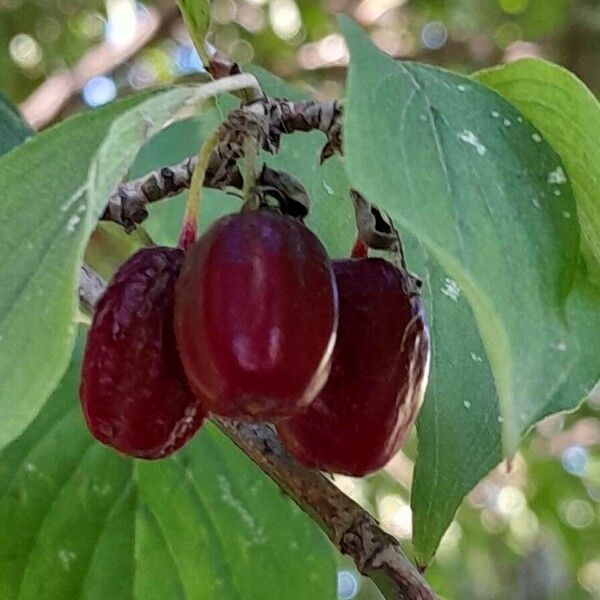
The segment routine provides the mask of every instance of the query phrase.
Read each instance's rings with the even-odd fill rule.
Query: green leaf
[[[213,427],[207,425],[185,449],[169,459],[152,462],[136,461],[122,456],[92,439],[86,428],[77,397],[84,335],[77,344],[72,364],[55,393],[25,433],[0,454],[0,521],[3,525],[0,541],[0,598],[25,600],[32,599],[142,600],[284,598],[288,599],[335,598],[335,566],[329,543],[311,521],[269,479]]]
[[[4,154],[13,148],[21,144],[34,134],[33,130],[24,122],[19,113],[17,108],[5,95],[0,92],[0,156]]]
[[[573,196],[567,180],[562,178],[562,163],[549,146],[532,140],[533,129],[511,105],[485,87],[448,72],[416,64],[396,63],[376,49],[359,29],[344,21],[352,56],[346,114],[346,150],[349,179],[372,200],[390,213],[402,227],[413,233],[454,280],[435,293],[451,300],[464,294],[472,307],[494,373],[504,424],[503,431],[507,452],[513,452],[522,434],[573,365],[557,349],[567,335],[562,310],[578,260],[578,233]]]
[[[579,258],[575,205],[570,187],[559,175],[560,159],[546,143],[533,140],[534,129],[509,103],[481,85],[445,71],[410,63],[397,63],[376,50],[358,28],[345,20],[343,25],[351,54],[348,96],[345,105],[345,151],[349,181],[395,219],[406,242],[409,264],[425,281],[424,295],[429,312],[433,341],[433,365],[430,385],[418,425],[419,451],[413,488],[414,541],[418,562],[427,565],[464,495],[501,459],[503,451],[514,452],[522,435],[538,420],[549,413],[577,407],[600,376],[597,361],[600,322],[588,312],[597,293],[580,273],[574,280]],[[580,320],[588,320],[588,330],[579,327]]]
[[[112,124],[89,169],[87,188],[93,219],[98,219],[105,207],[108,198],[127,174],[140,148],[170,122],[177,120],[178,114],[187,107],[198,105],[201,100],[210,96],[211,83],[197,86],[181,86],[170,88],[140,103],[134,108],[118,118]]]
[[[2,191],[0,222],[3,256],[0,266],[0,414],[0,448],[20,434],[36,415],[64,372],[71,352],[78,306],[76,292],[80,263],[89,229],[86,199],[84,193],[88,167],[101,141],[115,118],[149,96],[146,94],[85,113],[41,133],[0,159],[0,187]]]
[[[538,59],[525,59],[507,65],[479,72],[474,75],[476,79],[499,93],[520,110],[552,146],[562,159],[574,191],[582,234],[582,249],[587,259],[588,267],[596,282],[600,283],[600,148],[598,144],[600,137],[600,102],[576,76],[560,66]]]
[[[101,221],[97,226],[91,236],[85,251],[84,262],[108,282],[120,266],[133,254],[142,248],[153,245],[153,241],[142,226],[127,234],[121,225],[111,222]]]
[[[417,422],[418,440],[418,452],[411,495],[413,514],[413,541],[418,564],[425,565],[429,563],[464,496],[493,468],[502,460],[502,443],[499,421],[499,408],[493,375],[473,312],[465,298],[459,295],[456,301],[439,293],[441,289],[448,290],[448,276],[435,257],[424,249],[412,235],[405,242],[411,266],[424,280],[423,293],[427,302],[433,346],[433,361],[426,398]]]
[[[211,20],[211,13],[210,0],[178,0],[178,3],[191,37],[202,61],[205,66],[209,64],[209,58],[206,48],[206,38],[210,28]]]

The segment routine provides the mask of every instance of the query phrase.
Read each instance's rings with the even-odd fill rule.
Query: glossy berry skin
[[[292,415],[310,403],[327,380],[337,324],[337,295],[331,263],[320,241],[299,221],[263,209],[226,216],[215,223],[187,254],[176,290],[175,331],[182,361],[191,386],[201,395],[208,410],[221,416],[269,421]]]
[[[390,263],[378,258],[333,261],[339,296],[339,317],[338,336],[332,361],[331,374],[325,387],[305,412],[278,424],[277,428],[284,445],[303,465],[327,471],[360,477],[383,467],[398,450],[408,436],[421,406],[429,369],[429,334],[421,298],[410,287],[408,277]]]
[[[185,444],[202,425],[206,414],[187,384],[176,346],[172,323],[175,284],[184,258],[181,250],[163,247],[154,247],[139,251],[125,263],[115,275],[98,305],[89,334],[84,358],[80,396],[88,428],[97,439],[127,455],[148,459],[157,459],[167,456]]]

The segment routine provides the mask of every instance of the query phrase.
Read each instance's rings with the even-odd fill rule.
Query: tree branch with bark
[[[260,98],[231,112],[219,128],[218,133],[220,140],[210,159],[204,178],[204,187],[220,189],[230,187],[242,189],[243,179],[237,165],[238,160],[242,157],[245,139],[252,138],[257,147],[271,153],[278,152],[282,135],[297,132],[322,131],[328,139],[321,153],[321,160],[325,160],[336,153],[341,153],[341,128],[342,106],[339,100],[321,103],[313,101],[295,102],[284,99]],[[197,157],[192,156],[174,165],[162,167],[139,179],[122,184],[110,198],[102,219],[116,222],[130,231],[147,218],[147,204],[179,194],[190,187]],[[281,203],[293,203],[297,201],[290,191],[291,179],[279,171],[266,167],[258,177],[257,185],[266,193],[270,193]]]

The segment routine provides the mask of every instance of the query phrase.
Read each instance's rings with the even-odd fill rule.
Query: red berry
[[[427,381],[429,364],[429,334],[420,297],[409,289],[407,276],[390,263],[377,257],[357,260],[340,260],[333,263],[339,295],[339,324],[330,377],[325,387],[306,411],[278,424],[278,431],[285,446],[303,464],[323,470],[355,476],[362,476],[383,467],[402,445],[411,430],[421,405]]]
[[[294,219],[265,210],[229,215],[217,221],[187,254],[176,290],[175,315],[175,331],[182,361],[191,386],[200,394],[207,409],[222,416],[271,420],[291,415],[309,404],[324,384],[329,372],[337,322],[337,296],[331,263],[322,244],[304,225]]]
[[[141,250],[128,260],[115,275],[98,305],[89,334],[84,358],[80,395],[85,416],[90,430],[97,439],[128,455],[149,459],[161,458],[174,452],[190,439],[203,423],[206,414],[187,384],[176,346],[172,323],[174,290],[183,259],[182,250],[162,247]]]

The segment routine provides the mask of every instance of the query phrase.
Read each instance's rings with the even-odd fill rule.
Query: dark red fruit
[[[428,377],[429,361],[429,335],[421,299],[410,287],[408,277],[390,263],[377,257],[357,260],[340,260],[333,263],[339,295],[339,324],[330,377],[325,387],[305,412],[278,424],[278,431],[285,446],[302,464],[327,471],[355,476],[362,476],[383,467],[402,445],[411,430],[421,405]]]
[[[161,458],[172,453],[188,441],[203,423],[206,414],[187,384],[177,350],[172,326],[174,290],[183,259],[182,250],[162,247],[141,250],[126,262],[115,275],[98,305],[89,334],[84,358],[80,395],[85,416],[90,430],[97,439],[128,455],[149,459]]]
[[[262,210],[231,215],[218,220],[187,254],[176,290],[175,315],[175,331],[182,361],[191,385],[203,398],[203,402],[209,411],[228,417],[272,420],[291,415],[309,404],[324,384],[329,372],[337,322],[337,296],[331,263],[322,244],[302,223],[288,217]]]

